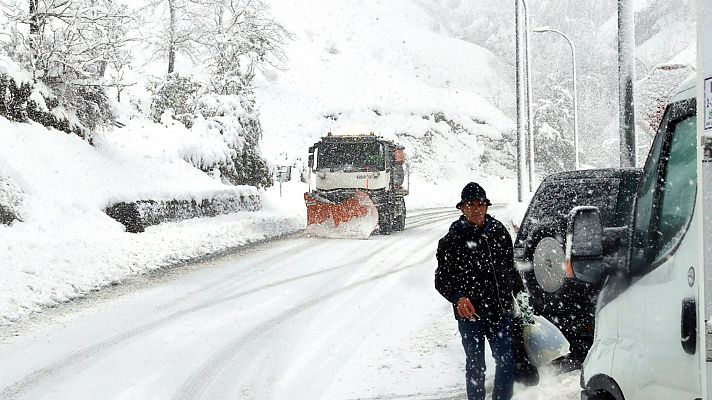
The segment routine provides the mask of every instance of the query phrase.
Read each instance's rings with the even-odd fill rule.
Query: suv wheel
[[[536,279],[540,287],[545,291],[551,293],[558,291],[562,286],[566,279],[565,266],[565,253],[563,247],[559,241],[552,237],[545,237],[538,242],[533,255],[533,267]]]

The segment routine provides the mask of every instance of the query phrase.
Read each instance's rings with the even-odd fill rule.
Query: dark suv
[[[631,217],[632,203],[641,174],[641,169],[625,168],[621,169],[596,169],[564,172],[550,175],[542,182],[531,201],[520,227],[514,245],[514,257],[530,296],[530,302],[536,313],[547,318],[561,330],[571,345],[570,360],[582,361],[592,343],[596,299],[601,285],[592,285],[574,281],[567,273],[565,263],[566,227],[568,214],[576,206],[598,206],[606,235],[604,246],[623,250],[627,242],[626,229],[620,228],[628,225]],[[613,254],[608,262],[616,262],[617,256]]]

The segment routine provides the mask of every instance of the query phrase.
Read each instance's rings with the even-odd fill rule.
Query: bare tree
[[[215,92],[223,94],[234,94],[251,83],[256,70],[265,67],[284,68],[286,58],[284,47],[291,36],[287,30],[270,16],[269,7],[261,0],[193,0],[193,4],[198,5],[192,19],[203,29],[196,29],[196,42],[200,44],[203,57],[211,67],[214,76],[213,84]]]
[[[194,30],[195,26],[192,17],[198,4],[189,0],[150,0],[140,10],[144,17],[145,25],[149,27],[149,31],[144,39],[154,51],[153,60],[161,59],[167,61],[167,75],[175,72],[176,57],[180,54],[184,55],[192,60],[196,60],[195,37]]]

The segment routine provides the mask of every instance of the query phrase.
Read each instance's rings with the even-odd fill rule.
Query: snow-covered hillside
[[[304,157],[309,146],[325,133],[367,133],[372,131],[404,144],[411,168],[411,195],[406,200],[409,207],[426,205],[418,198],[421,193],[440,192],[440,204],[450,204],[463,184],[471,180],[478,180],[496,188],[491,195],[497,200],[507,200],[515,191],[513,149],[502,137],[513,133],[514,123],[497,108],[501,104],[513,104],[513,95],[505,64],[489,51],[472,43],[451,37],[431,15],[410,0],[382,1],[317,0],[307,2],[292,0],[272,0],[273,15],[294,34],[294,41],[289,45],[287,71],[267,71],[256,85],[265,134],[261,145],[268,157],[276,162],[282,157],[292,162]]]

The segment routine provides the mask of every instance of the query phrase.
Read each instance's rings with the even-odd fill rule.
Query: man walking
[[[437,252],[438,267],[435,272],[435,287],[442,296],[452,303],[466,357],[466,384],[468,400],[485,400],[485,362],[484,337],[488,339],[496,365],[494,386],[492,400],[511,400],[515,371],[512,338],[513,310],[513,295],[525,290],[522,281],[514,266],[512,242],[506,227],[486,212],[491,204],[484,189],[478,183],[470,182],[462,189],[460,202],[456,206],[464,214],[451,225],[448,233],[439,241]]]

